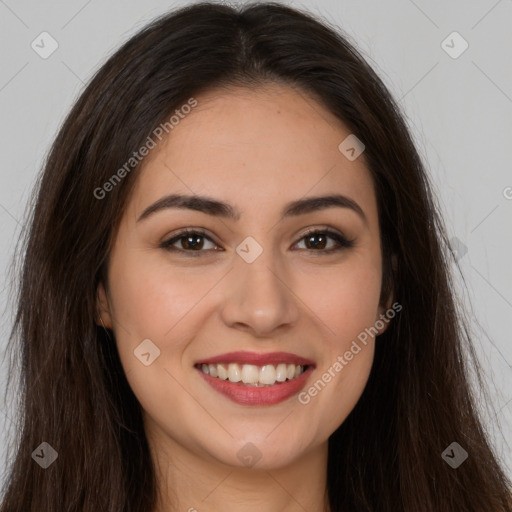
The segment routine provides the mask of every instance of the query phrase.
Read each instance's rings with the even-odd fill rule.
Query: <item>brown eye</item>
[[[306,241],[306,247],[309,249],[325,249],[328,241],[329,237],[322,233],[315,234],[311,234],[304,238]]]
[[[177,240],[181,240],[182,248],[185,249],[202,249],[204,245],[204,237],[201,235],[185,235],[187,236],[182,236]]]
[[[214,247],[208,247],[204,250],[208,250],[215,249],[216,245],[204,232],[196,230],[189,230],[182,232],[170,239],[162,243],[160,247],[170,251],[197,252],[197,253],[202,252],[205,247],[205,241],[211,243]],[[179,244],[178,247],[174,245]]]
[[[168,240],[164,242],[159,246],[165,250],[186,253],[197,256],[202,252],[220,249],[215,242],[201,230],[185,230]],[[317,230],[308,231],[300,240],[299,243],[305,240],[305,250],[322,254],[329,254],[347,248],[353,247],[353,241],[347,239],[342,235],[329,229]],[[205,244],[211,243],[212,247],[205,247]],[[329,246],[330,241],[334,241],[334,245]]]
[[[348,240],[340,234],[327,229],[315,230],[309,232],[300,239],[305,241],[306,250],[316,252],[331,253],[343,249],[353,247],[354,243],[350,240]],[[334,240],[335,243],[333,247],[327,248],[329,240]]]

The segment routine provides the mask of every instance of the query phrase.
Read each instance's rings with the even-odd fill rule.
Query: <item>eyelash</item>
[[[340,234],[327,228],[321,229],[315,228],[306,232],[299,240],[299,242],[308,237],[319,234],[324,235],[336,241],[339,246],[329,249],[320,250],[312,249],[301,249],[311,252],[317,252],[321,255],[327,255],[346,249],[352,248],[354,245],[354,240],[349,240]],[[194,257],[200,256],[199,255],[206,250],[196,250],[198,251],[181,249],[171,246],[177,241],[188,236],[198,235],[217,245],[203,230],[198,228],[199,229],[185,229],[172,238],[161,243],[160,248],[173,252],[187,253]]]

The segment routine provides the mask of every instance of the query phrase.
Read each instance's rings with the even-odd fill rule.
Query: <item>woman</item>
[[[273,3],[239,9],[203,3],[177,11],[150,24],[111,57],[79,98],[55,140],[40,184],[27,241],[14,336],[21,345],[23,410],[19,445],[11,466],[1,512],[52,511],[276,510],[414,512],[512,510],[510,486],[485,436],[470,387],[465,351],[474,352],[454,302],[445,233],[423,167],[399,111],[379,78],[344,38],[306,14]]]

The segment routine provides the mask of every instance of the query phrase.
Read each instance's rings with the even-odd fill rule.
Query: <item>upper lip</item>
[[[244,351],[238,351],[223,354],[216,356],[200,360],[195,364],[211,364],[232,363],[249,364],[257,366],[262,366],[270,364],[291,364],[307,366],[314,366],[314,362],[310,360],[292,353],[282,352],[259,353]]]

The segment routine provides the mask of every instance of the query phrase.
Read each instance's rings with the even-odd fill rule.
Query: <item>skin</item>
[[[157,512],[176,510],[216,511],[221,510],[285,512],[329,510],[325,496],[328,438],[351,412],[366,385],[373,360],[375,339],[369,338],[367,345],[307,404],[300,403],[296,396],[273,406],[247,406],[236,404],[207,385],[194,367],[197,360],[240,349],[262,353],[285,350],[313,360],[317,365],[305,388],[309,387],[345,353],[363,329],[373,326],[389,305],[379,304],[382,276],[381,250],[376,199],[372,179],[362,156],[350,162],[337,147],[351,133],[336,117],[304,93],[282,85],[271,84],[257,89],[234,88],[213,90],[196,97],[198,104],[146,158],[124,213],[109,260],[108,281],[97,288],[101,321],[114,331],[120,357],[130,385],[143,408],[145,428],[157,472],[160,496]],[[144,209],[169,193],[200,194],[224,201],[241,211],[237,221],[183,209],[165,209],[137,222]],[[333,207],[282,220],[279,214],[286,203],[305,197],[322,196],[336,193],[348,196],[362,208],[366,221],[350,208]],[[159,246],[185,228],[203,228],[212,241],[202,238],[203,247],[175,253]],[[332,238],[307,246],[306,229],[327,226],[354,241],[354,246],[329,254],[324,251],[338,244]],[[261,255],[250,265],[236,253],[236,247],[249,235],[264,249]],[[147,338],[160,349],[160,356],[147,367],[134,356],[134,349]],[[248,443],[255,445],[262,458],[251,468],[245,466],[236,453]],[[177,249],[187,250],[185,239],[173,243]]]

